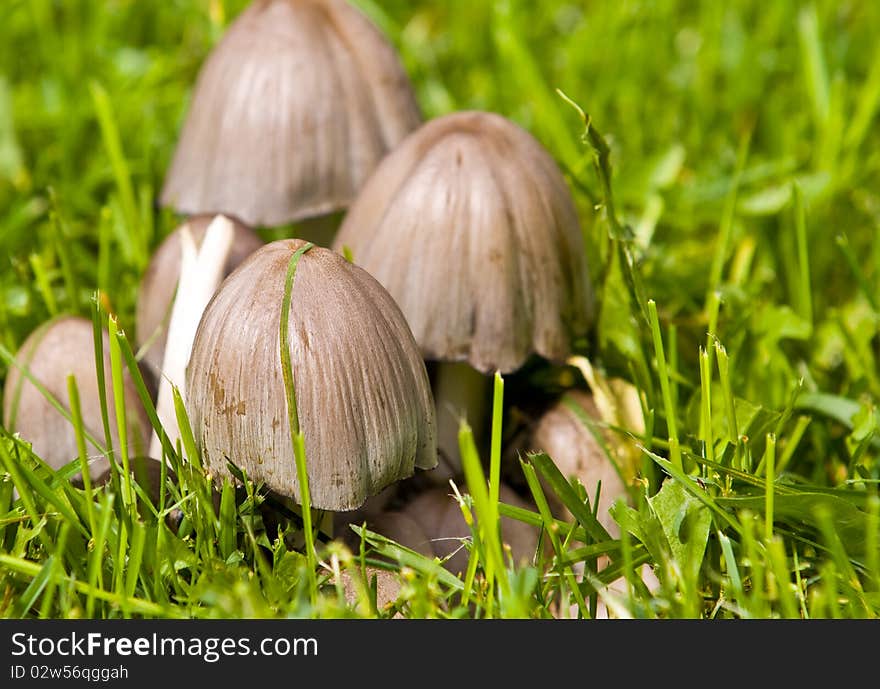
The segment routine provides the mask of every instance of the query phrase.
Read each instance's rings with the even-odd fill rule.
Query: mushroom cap
[[[304,435],[312,505],[323,510],[352,510],[393,482],[412,475],[415,467],[426,469],[436,466],[435,418],[427,372],[407,323],[394,301],[373,277],[331,250],[314,247],[301,257],[295,276],[289,318],[289,343],[300,426]],[[186,378],[189,411],[205,463],[216,473],[225,473],[227,459],[242,468],[254,480],[283,495],[299,501],[300,491],[291,443],[279,345],[281,310],[288,264],[295,251],[306,244],[300,240],[278,240],[256,251],[222,283],[204,312],[195,339]]]
[[[153,339],[142,360],[156,378],[160,375],[163,362],[170,313],[180,275],[181,263],[181,233],[184,226],[188,226],[197,247],[201,245],[210,224],[215,216],[201,215],[189,219],[165,238],[155,251],[140,283],[137,297],[135,334],[138,347]],[[265,243],[251,228],[231,218],[234,230],[233,244],[224,269],[227,276],[249,255]]]
[[[592,317],[591,285],[579,220],[566,182],[552,158],[530,134],[504,117],[492,113],[472,111],[451,114],[431,120],[407,138],[383,160],[352,205],[334,241],[333,249],[351,248],[355,262],[375,276],[399,303],[426,359],[467,361],[477,370],[510,372],[520,367],[533,352],[552,360],[562,360],[569,355],[571,338],[585,333]]]
[[[566,478],[576,477],[586,489],[591,502],[595,496],[597,485],[601,481],[597,518],[612,536],[619,536],[619,527],[609,513],[609,509],[618,498],[628,499],[628,491],[617,467],[605,452],[587,425],[568,404],[578,405],[582,413],[599,421],[599,413],[591,395],[581,390],[568,390],[563,398],[542,415],[532,432],[529,449],[546,452]],[[567,512],[552,492],[547,492],[548,500],[558,515],[567,516]],[[614,438],[609,434],[604,440],[614,444]]]
[[[281,224],[346,208],[378,161],[422,120],[407,76],[393,47],[369,19],[345,0],[254,0],[232,23],[199,72],[189,111],[161,194],[161,202],[187,214],[229,212],[252,226]]]
[[[76,380],[84,428],[103,444],[104,435],[94,351],[93,325],[90,320],[75,316],[62,316],[46,322],[27,337],[16,355],[16,361],[27,368],[33,377],[41,383],[56,400],[69,410],[67,376],[73,374]],[[18,432],[23,439],[31,442],[34,453],[55,469],[59,469],[79,456],[74,428],[16,366],[11,366],[5,383],[3,398],[3,425],[11,432]],[[126,369],[123,375],[124,397],[128,441],[131,455],[145,450],[151,427],[135,387]],[[103,351],[106,392],[112,442],[116,450],[120,447],[110,371],[109,336],[104,332]],[[102,456],[90,464],[90,477],[95,478],[109,467],[108,459]],[[90,460],[101,451],[87,439],[86,446]]]

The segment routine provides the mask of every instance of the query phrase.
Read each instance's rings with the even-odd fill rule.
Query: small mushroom
[[[462,539],[471,536],[471,532],[463,517],[459,504],[449,488],[432,487],[418,495],[402,509],[403,513],[412,518],[429,538],[432,547],[437,556],[445,559],[444,566],[453,573],[465,572],[468,561],[468,552],[462,543]],[[539,533],[536,528],[514,519],[501,517],[502,542],[508,547],[515,564],[520,565],[530,563],[537,550]],[[499,497],[501,502],[526,509],[535,509],[503,482],[499,488]]]
[[[601,424],[601,418],[591,395],[581,390],[570,390],[552,407],[540,417],[531,435],[528,449],[546,452],[566,478],[576,477],[584,486],[592,503],[598,486],[599,494],[597,518],[613,537],[619,536],[619,527],[609,513],[609,508],[619,497],[627,501],[629,497],[621,470],[600,444],[585,419],[592,419]],[[570,515],[552,491],[547,491],[548,500],[559,518],[570,518]],[[604,432],[604,442],[613,448],[617,441],[613,433]]]
[[[24,367],[65,409],[70,410],[67,379],[71,374],[76,378],[84,429],[103,445],[104,434],[94,350],[93,324],[89,319],[73,316],[61,316],[42,325],[27,338],[16,355],[17,364],[11,367],[5,383],[3,399],[3,422],[5,427],[31,443],[35,454],[56,470],[79,457],[74,426],[46,398],[19,368]],[[123,375],[127,436],[131,455],[142,454],[146,446],[150,424],[130,375],[126,370]],[[103,345],[105,387],[113,446],[118,451],[120,446],[112,386],[108,335],[105,331]],[[91,460],[89,477],[96,477],[109,467],[109,461],[94,444],[87,440],[87,450]]]
[[[394,481],[413,475],[415,468],[429,469],[436,465],[435,419],[427,373],[414,339],[396,303],[373,277],[331,250],[313,247],[301,256],[294,278],[289,315],[289,348],[300,428],[304,436],[312,506],[327,510],[353,510]],[[309,246],[300,240],[278,240],[256,251],[222,283],[204,312],[196,334],[186,378],[188,408],[205,463],[215,475],[225,474],[229,460],[245,470],[251,479],[280,494],[299,501],[300,491],[291,439],[280,351],[281,312],[288,265],[296,251]]]
[[[185,227],[189,230],[197,248],[201,247],[209,226],[216,216],[201,215],[190,218],[165,238],[153,254],[139,286],[137,299],[135,337],[138,347],[148,346],[142,359],[155,380],[160,380],[161,376],[168,326],[181,271],[181,238]],[[232,246],[223,267],[223,277],[229,274],[251,253],[262,246],[264,242],[254,231],[240,222],[230,218],[233,228]]]
[[[422,121],[408,78],[393,47],[369,19],[346,0],[254,0],[231,24],[200,70],[187,117],[161,194],[161,202],[187,214],[222,212],[232,214],[252,226],[278,225],[346,208],[379,160]]]
[[[573,200],[555,161],[531,135],[506,118],[491,112],[458,112],[431,120],[405,139],[375,170],[351,207],[332,245],[336,251],[351,250],[355,262],[375,276],[398,302],[427,361],[438,362],[434,380],[440,452],[455,473],[460,466],[457,438],[460,412],[464,413],[479,439],[485,422],[489,372],[515,372],[533,353],[560,362],[570,354],[572,340],[585,333],[592,319],[592,292],[581,229]],[[463,362],[456,369],[442,362]],[[438,480],[449,476],[435,471]]]

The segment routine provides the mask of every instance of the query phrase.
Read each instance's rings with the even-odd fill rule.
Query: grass
[[[434,561],[367,530],[357,553],[315,531],[316,564],[296,513],[280,512],[249,479],[213,488],[193,457],[197,455],[183,404],[177,407],[185,448],[162,442],[173,471],[156,502],[121,468],[131,459],[129,446],[110,448],[109,407],[125,429],[118,394],[105,400],[101,444],[114,453],[113,478],[106,487],[70,485],[83,457],[55,473],[7,430],[0,430],[0,615],[7,617],[328,617],[345,616],[498,617],[595,616],[602,606],[623,617],[876,617],[880,611],[878,360],[880,313],[880,213],[877,109],[880,105],[880,7],[864,2],[781,2],[527,3],[522,0],[423,2],[357,0],[399,49],[427,117],[467,107],[498,111],[524,125],[549,149],[565,172],[582,220],[599,308],[597,327],[568,366],[533,365],[497,384],[491,453],[481,459],[462,428],[468,481],[458,487],[461,509],[471,527],[468,570],[458,578]],[[178,219],[154,205],[199,65],[244,0],[175,0],[171,2],[10,0],[0,7],[0,380],[6,377],[14,352],[32,330],[57,313],[83,314],[111,332],[110,381],[120,386],[123,369],[132,373],[160,437],[160,427],[130,345],[137,283],[153,250]],[[614,539],[596,519],[595,496],[566,481],[546,454],[523,455],[519,469],[535,509],[498,504],[499,442],[514,433],[523,390],[549,398],[576,384],[611,397],[621,380],[634,397],[643,427],[607,419],[597,422],[631,458],[632,500],[612,510],[623,535]],[[512,566],[497,537],[499,518],[519,519],[543,534],[531,566]],[[393,607],[378,606],[367,567],[401,570],[402,592]],[[361,601],[353,605],[330,580],[345,569],[360,583]],[[564,502],[571,519],[553,519],[545,492]],[[263,228],[266,239],[295,234],[297,227]],[[638,572],[651,566],[658,583],[649,590]],[[87,447],[76,405],[68,413]]]

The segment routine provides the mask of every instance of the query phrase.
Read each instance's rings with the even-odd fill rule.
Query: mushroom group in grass
[[[478,438],[484,429],[490,372],[516,372],[533,353],[558,362],[569,356],[572,341],[586,333],[592,318],[592,291],[579,219],[567,184],[551,156],[531,135],[510,120],[494,113],[472,111],[449,114],[429,121],[404,140],[376,169],[351,207],[335,239],[333,249],[351,252],[354,261],[375,276],[401,306],[425,358],[432,363],[441,455],[447,462],[446,471],[434,472],[441,481],[458,471],[458,416],[464,414]]]
[[[302,486],[298,477],[292,435],[302,431],[311,504],[321,510],[352,510],[393,482],[411,476],[416,468],[429,469],[436,465],[435,418],[427,372],[405,318],[389,294],[373,277],[335,252],[295,240],[278,240],[261,247],[224,280],[205,310],[196,333],[186,379],[188,406],[204,463],[215,476],[226,475],[229,461],[244,470],[252,480],[299,503]],[[284,357],[289,357],[291,380],[285,380]]]
[[[186,214],[229,213],[251,226],[275,226],[345,209],[383,156],[421,122],[421,115],[408,78],[393,47],[369,19],[346,0],[253,0],[228,28],[201,68],[186,118],[161,195],[162,203]]]
[[[109,468],[95,349],[95,332],[92,321],[78,316],[60,316],[44,324],[31,333],[18,350],[5,382],[3,394],[3,426],[32,444],[33,452],[55,470],[80,457],[72,414],[68,377],[74,376],[91,478],[96,477]],[[124,430],[127,449],[132,455],[142,453],[146,447],[150,425],[136,389],[128,371],[123,371],[122,386],[123,399],[116,404],[113,388],[108,334],[105,330],[102,334],[101,358],[104,374],[104,390],[111,443],[117,452],[121,448],[120,427]],[[62,414],[43,392],[48,394],[64,409]],[[117,407],[124,409],[124,423],[116,416]]]

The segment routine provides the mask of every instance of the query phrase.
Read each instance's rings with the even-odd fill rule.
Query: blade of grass
[[[124,594],[127,601],[133,599],[139,576],[140,576],[146,541],[147,530],[143,522],[139,520],[132,523],[132,537],[125,568],[126,575],[124,589]]]
[[[708,351],[700,347],[699,353],[701,386],[701,411],[703,434],[702,438],[706,458],[710,461],[715,462],[715,453],[712,414],[711,389],[711,364],[709,360]]]
[[[767,435],[764,457],[761,461],[765,468],[765,529],[764,536],[767,543],[771,542],[773,538],[774,506],[775,486],[775,457],[776,437],[773,433]]]
[[[459,432],[459,445],[465,477],[469,492],[473,499],[480,536],[485,547],[486,557],[485,569],[491,597],[491,588],[496,580],[503,602],[510,597],[510,589],[501,549],[497,504],[491,505],[486,479],[477,453],[470,427],[466,420],[462,419]]]
[[[109,349],[111,368],[111,376],[117,432],[120,444],[120,455],[122,463],[122,483],[123,489],[122,496],[124,508],[128,509],[132,522],[137,520],[137,505],[132,483],[128,445],[127,412],[125,398],[121,348],[120,341],[121,334],[116,316],[109,315]]]
[[[88,458],[86,447],[80,400],[75,378],[72,374],[67,377],[68,398],[70,404],[72,421],[77,445],[84,491],[86,497],[85,502],[87,513],[90,533],[94,533],[96,529],[93,504],[94,504]]]
[[[366,542],[370,544],[377,554],[398,562],[402,565],[436,578],[443,584],[456,591],[463,591],[465,587],[461,580],[439,564],[436,560],[428,558],[382,535],[360,526],[350,525],[351,529]]]
[[[856,108],[845,134],[845,144],[847,148],[854,149],[860,146],[868,132],[880,105],[880,44],[875,49],[874,55],[869,72],[859,93]]]
[[[708,288],[705,300],[706,312],[709,312],[708,306],[713,296],[717,294],[721,286],[724,267],[730,249],[730,245],[737,204],[737,197],[746,163],[748,158],[751,140],[751,129],[749,129],[739,142],[736,161],[731,180],[730,188],[725,198],[719,226],[719,232],[715,251],[709,273]]]
[[[777,536],[767,542],[767,551],[770,567],[768,577],[772,571],[773,585],[775,589],[775,597],[779,600],[783,618],[790,619],[799,619],[799,615],[797,601],[792,590],[791,582],[789,576],[790,567],[786,557],[784,542]]]
[[[89,87],[105,148],[110,160],[127,229],[127,236],[132,238],[129,257],[141,268],[141,263],[148,255],[148,249],[142,235],[133,185],[127,160],[123,151],[122,143],[116,120],[108,93],[99,82],[92,80]]]
[[[51,317],[58,315],[58,308],[51,284],[47,269],[44,265],[42,257],[36,253],[32,253],[29,257],[29,261],[36,280],[37,287],[42,298]]]
[[[48,573],[48,583],[45,590],[38,615],[41,620],[53,617],[52,609],[59,580],[66,578],[63,563],[63,555],[66,551],[71,526],[68,521],[61,525],[57,541],[56,553],[45,563],[44,568]]]
[[[596,542],[602,542],[612,540],[604,526],[598,521],[593,513],[577,495],[572,487],[550,457],[545,453],[528,453],[527,457],[530,462],[535,465],[547,482],[554,493],[568,510],[583,527],[586,533]]]
[[[657,366],[667,423],[668,434],[670,446],[670,459],[677,468],[683,468],[678,436],[675,410],[672,400],[670,385],[656,305],[652,298],[647,304]]]
[[[88,580],[86,607],[86,618],[93,618],[96,598],[98,598],[97,591],[103,588],[103,577],[104,551],[111,520],[114,515],[113,504],[116,496],[111,493],[103,493],[99,503],[101,513],[97,531],[92,534],[93,542],[90,552],[87,574]]]
[[[811,276],[806,226],[806,219],[805,204],[800,185],[793,181],[792,185],[795,210],[795,224],[798,258],[798,283],[799,291],[798,304],[801,317],[813,328],[813,310]]]
[[[527,483],[543,521],[543,527],[549,538],[556,556],[558,572],[567,582],[582,615],[589,615],[587,604],[570,567],[563,564],[566,554],[559,540],[558,532],[547,501],[542,489],[534,466],[529,462],[520,459],[520,464],[526,479]],[[565,605],[565,600],[559,602]]]
[[[738,442],[739,436],[735,407],[735,399],[730,379],[729,360],[726,348],[716,340],[714,344],[716,352],[716,359],[720,382],[724,396],[725,413],[727,418],[728,432],[728,441],[735,446]]]
[[[103,429],[105,439],[104,450],[112,467],[116,466],[113,443],[110,427],[109,412],[106,390],[106,379],[104,363],[104,328],[102,314],[102,300],[100,292],[95,292],[92,299],[93,303],[92,313],[94,350],[97,384]]]
[[[814,125],[817,132],[823,130],[829,118],[830,108],[829,82],[823,53],[819,28],[819,20],[815,5],[810,4],[802,8],[798,15],[797,31],[803,64],[805,84],[809,95],[813,113]]]
[[[91,599],[101,600],[116,606],[126,605],[131,611],[147,616],[156,618],[177,617],[184,617],[184,613],[172,607],[167,608],[145,600],[134,598],[127,598],[105,590],[90,586],[87,582],[78,581],[65,577],[62,581],[70,583],[77,592],[87,595]],[[26,576],[34,577],[38,576],[42,568],[37,564],[24,559],[0,553],[0,565],[7,567],[11,570]]]
[[[490,504],[497,507],[499,500],[501,463],[504,381],[500,372],[496,371],[494,378],[490,455],[489,494]],[[496,522],[498,517],[496,512]]]
[[[804,416],[800,416],[797,420],[795,427],[788,435],[786,439],[783,451],[777,463],[776,474],[780,475],[785,471],[795,452],[805,432],[811,421],[810,417]]]
[[[880,312],[880,307],[875,290],[871,285],[861,268],[858,261],[851,248],[846,234],[838,234],[835,239],[836,245],[842,254],[846,263],[871,307],[876,312]]]
[[[296,398],[295,383],[290,353],[289,336],[289,323],[292,295],[296,270],[301,257],[313,247],[312,243],[307,243],[292,254],[288,266],[281,309],[280,328],[280,354],[285,391],[290,436],[296,464],[305,539],[306,556],[309,566],[309,576],[312,594],[312,603],[316,604],[316,580],[317,558],[314,542],[309,484],[304,436],[300,429]]]

